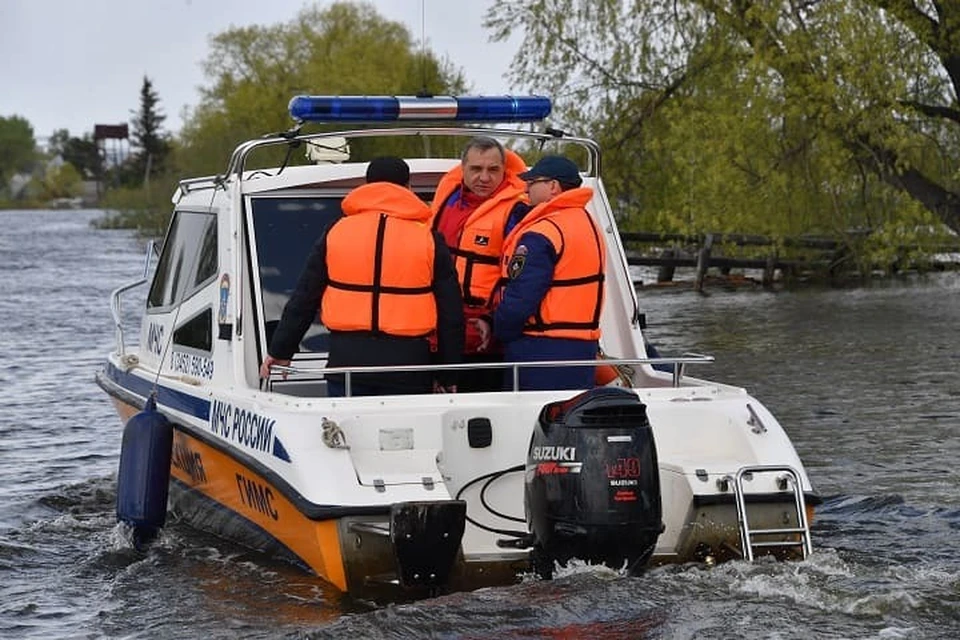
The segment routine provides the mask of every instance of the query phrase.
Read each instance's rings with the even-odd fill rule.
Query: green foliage
[[[47,147],[48,153],[52,156],[63,155],[65,149],[71,137],[70,133],[68,129],[56,129],[47,140]]]
[[[823,0],[813,3],[772,3],[747,0],[644,0],[497,0],[485,19],[496,40],[521,32],[524,38],[510,71],[514,81],[525,88],[555,96],[555,117],[563,126],[595,136],[605,149],[603,180],[627,228],[686,233],[746,232],[782,238],[802,234],[826,234],[846,240],[867,265],[914,228],[960,227],[960,131],[955,88],[960,79],[960,7],[952,3],[918,3],[887,0]],[[855,229],[878,229],[869,245],[857,245]]]
[[[16,173],[28,172],[32,169],[38,157],[33,129],[29,122],[22,117],[14,115],[9,117],[0,117],[0,195],[6,195],[9,181]]]
[[[42,176],[35,177],[31,185],[31,190],[36,198],[44,202],[60,198],[73,198],[82,194],[82,177],[75,167],[69,163],[49,163]]]
[[[96,144],[89,133],[80,138],[71,136],[67,129],[59,129],[52,134],[47,145],[49,155],[55,157],[59,155],[63,160],[74,166],[85,179],[102,179],[104,175],[103,160]]]
[[[168,173],[155,178],[151,184],[140,187],[122,187],[107,191],[100,205],[106,212],[104,216],[93,223],[97,228],[120,228],[135,229],[139,237],[147,239],[162,238],[168,225],[171,212],[171,195],[176,187],[177,179]]]
[[[320,8],[315,6],[304,9],[293,21],[281,24],[230,29],[213,37],[204,68],[208,81],[198,105],[188,114],[179,139],[165,140],[163,172],[142,188],[135,172],[125,188],[109,190],[102,205],[112,212],[96,223],[102,227],[135,227],[143,237],[162,237],[171,213],[170,199],[178,178],[211,175],[224,171],[235,146],[246,140],[290,129],[294,124],[286,111],[291,97],[297,94],[413,95],[423,89],[440,95],[462,90],[464,83],[462,74],[429,53],[422,55],[404,25],[381,18],[368,4],[339,2]],[[153,122],[157,131],[163,118],[154,112],[158,99],[145,78],[140,114],[154,113],[154,118],[141,118],[143,126],[134,123],[134,138],[141,149],[146,142],[147,122]],[[351,145],[355,159],[410,150],[399,143],[374,145],[363,141]],[[285,148],[274,148],[250,159],[246,168],[276,166],[284,160]],[[291,155],[290,164],[305,163],[302,146]],[[433,140],[433,148],[454,147],[451,141]]]
[[[857,248],[862,271],[866,272],[879,266],[886,271],[895,271],[906,265],[927,265],[931,256],[940,251],[942,247],[957,246],[957,237],[946,232],[932,213],[917,202],[906,198],[901,198],[896,207],[895,215],[889,215],[887,219],[874,226],[874,232],[864,238]]]
[[[190,113],[182,132],[181,168],[187,175],[207,175],[223,171],[234,148],[242,141],[291,128],[294,124],[286,110],[291,97],[298,94],[365,95],[412,95],[423,89],[438,95],[461,89],[463,77],[429,53],[421,55],[404,25],[381,18],[370,5],[340,2],[323,7],[307,7],[291,23],[231,29],[212,38],[212,51],[203,65],[209,81],[199,105]],[[383,144],[375,149],[363,140],[352,146],[355,158],[397,151]],[[275,166],[283,159],[283,149],[263,154],[252,166]],[[294,155],[293,162],[304,162],[300,151]]]

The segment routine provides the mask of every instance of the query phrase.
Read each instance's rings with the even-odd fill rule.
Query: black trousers
[[[400,337],[362,332],[334,332],[330,333],[329,367],[385,366],[398,365],[426,365],[431,363],[429,343],[425,338]],[[432,393],[433,377],[430,371],[417,372],[357,373],[351,374],[351,388],[355,385],[362,395],[387,395]],[[328,379],[333,383],[332,390],[339,384],[345,384],[345,374],[328,374]]]
[[[459,371],[458,382],[458,392],[480,392],[499,391],[503,390],[504,368],[479,368],[477,369],[468,369]],[[503,354],[470,354],[464,355],[463,363],[472,363],[503,362]]]

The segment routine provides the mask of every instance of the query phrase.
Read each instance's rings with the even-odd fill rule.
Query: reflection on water
[[[51,212],[0,212],[0,347],[3,416],[0,431],[0,637],[274,638],[279,637],[434,638],[721,638],[814,637],[939,638],[960,636],[960,562],[954,549],[960,530],[960,479],[955,462],[960,455],[960,354],[955,329],[960,323],[960,276],[949,274],[878,283],[858,289],[781,292],[640,292],[640,302],[650,324],[648,334],[665,355],[693,351],[715,355],[716,363],[695,367],[693,374],[745,386],[775,413],[788,430],[816,488],[825,499],[813,524],[814,555],[805,562],[658,567],[634,578],[597,567],[573,567],[548,584],[531,578],[518,585],[387,606],[341,598],[312,577],[172,521],[147,553],[135,552],[114,517],[115,475],[122,426],[92,376],[114,341],[107,301],[112,289],[141,275],[144,254],[127,231],[94,231],[88,224],[97,212]],[[132,324],[144,296],[132,291],[123,311]]]

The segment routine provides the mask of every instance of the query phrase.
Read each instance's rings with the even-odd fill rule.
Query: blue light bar
[[[439,120],[469,122],[531,122],[540,121],[550,114],[552,107],[550,98],[539,96],[443,96],[424,98],[404,96],[311,96],[300,95],[292,98],[289,104],[289,113],[296,121],[318,123],[341,122],[379,122],[405,120]]]

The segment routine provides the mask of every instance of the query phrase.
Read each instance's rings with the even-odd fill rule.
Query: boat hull
[[[204,442],[187,431],[181,425],[175,430],[170,477],[178,489],[171,503],[171,509],[197,526],[237,540],[253,548],[292,559],[342,590],[348,589],[336,519],[313,520],[305,516],[270,479],[226,452]]]
[[[217,438],[207,429],[180,419],[168,408],[167,413],[175,427],[170,473],[170,511],[188,524],[293,564],[322,578],[339,590],[363,597],[398,597],[398,593],[416,597],[439,589],[402,583],[396,541],[392,536],[391,511],[404,502],[385,502],[354,506],[317,504],[307,500],[283,477],[229,442]],[[660,479],[663,490],[665,531],[649,563],[716,562],[743,557],[737,511],[733,493],[702,492],[718,484],[723,476],[691,474],[661,459]],[[532,568],[527,549],[500,544],[504,536],[484,532],[467,523],[462,545],[455,549],[443,590],[460,590],[512,583]],[[789,491],[750,494],[750,521],[755,528],[768,529],[799,526]],[[98,374],[98,382],[111,398],[122,420],[129,420],[144,403],[130,374],[113,371],[113,375]],[[450,474],[477,475],[458,462],[497,455],[496,451],[448,448],[464,438],[455,433],[444,440],[442,477],[452,482]],[[509,512],[515,513],[519,505],[504,502],[523,495],[523,473],[515,473],[501,478],[493,488],[493,497]],[[530,437],[515,428],[495,432],[494,445],[513,451]],[[771,551],[781,558],[803,558],[800,546],[779,545]],[[433,492],[437,503],[458,501],[459,497],[443,489]],[[481,496],[467,491],[464,498],[475,517]],[[818,503],[818,497],[805,491],[807,505]],[[496,529],[509,523],[488,520],[486,524]],[[779,535],[776,540],[792,540],[791,535]],[[353,483],[358,479],[344,477],[344,482]]]
[[[398,568],[401,564],[395,543],[390,534],[392,505],[314,507],[313,517],[287,497],[292,490],[274,479],[275,474],[260,471],[257,464],[236,451],[230,450],[188,425],[174,422],[173,448],[170,469],[169,511],[175,517],[195,528],[227,539],[298,567],[319,577],[341,591],[364,597],[396,597],[399,592],[413,598],[435,592],[437,588],[421,584],[401,584]],[[504,554],[503,558],[468,562],[458,548],[462,527],[443,587],[452,591],[509,583],[529,567],[523,554]],[[139,401],[100,375],[98,382],[108,392],[120,418],[125,422],[140,411]],[[324,512],[332,514],[327,519],[315,515]]]
[[[316,519],[310,518],[288,499],[273,480],[250,464],[245,464],[235,452],[229,452],[204,439],[189,426],[174,421],[174,434],[170,473],[170,512],[197,528],[230,539],[249,547],[287,560],[317,575],[344,592],[349,590],[341,547],[340,518]],[[134,395],[117,388],[103,376],[98,376],[98,382],[108,393],[122,421],[126,422],[142,408]]]
[[[195,526],[295,563],[348,593],[366,593],[368,588],[465,589],[512,582],[534,562],[539,573],[551,561],[580,556],[617,565],[621,556],[641,565],[652,547],[652,562],[709,561],[769,553],[806,558],[812,549],[804,504],[813,500],[811,483],[785,430],[767,409],[743,388],[690,376],[688,369],[713,362],[706,354],[656,358],[643,334],[644,317],[600,172],[600,148],[593,140],[525,129],[411,125],[268,136],[240,144],[223,174],[181,181],[173,198],[174,208],[160,254],[149,247],[142,277],[114,289],[110,301],[116,340],[97,379],[127,422],[151,396],[174,430],[169,509]],[[331,331],[314,312],[289,367],[267,367],[270,346],[316,240],[341,218],[345,194],[365,183],[370,163],[347,156],[350,139],[405,138],[421,142],[431,136],[473,138],[482,132],[506,143],[573,145],[588,161],[580,185],[593,194],[584,205],[606,250],[602,303],[591,323],[599,332],[604,360],[472,363],[459,365],[330,367]],[[507,384],[501,392],[331,397],[330,375],[419,374],[437,369],[503,367]],[[520,390],[521,370],[532,367],[578,367],[616,374],[597,385],[626,387],[631,400],[602,407],[576,404],[580,390]],[[261,170],[245,168],[249,152],[300,143],[336,146],[339,162]],[[576,409],[593,428],[610,429],[622,419],[625,431],[595,443],[531,441],[539,424],[565,414]],[[413,192],[425,199],[433,197],[443,177],[462,163],[458,153],[443,157],[406,158]],[[137,340],[125,340],[122,295],[149,282]],[[538,501],[526,496],[537,475],[581,474],[579,483],[550,477],[565,487]],[[650,458],[628,450],[640,425],[638,404],[649,418]],[[644,506],[644,523],[619,536],[624,524]],[[356,103],[382,109],[384,99]],[[645,506],[659,502],[661,516]],[[476,236],[478,246],[494,237]]]

